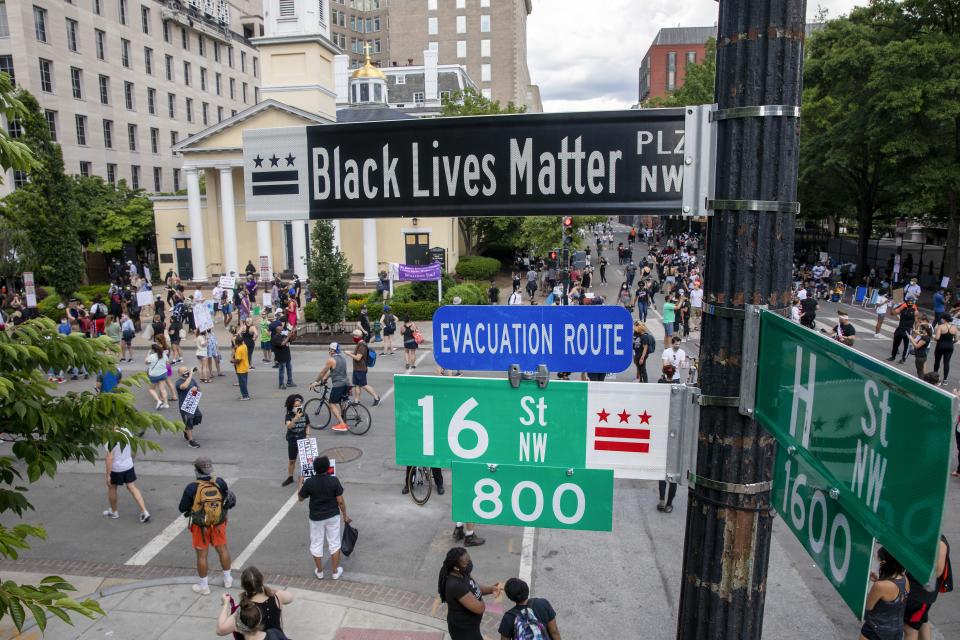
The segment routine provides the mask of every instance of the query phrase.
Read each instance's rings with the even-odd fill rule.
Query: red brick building
[[[716,37],[716,26],[708,27],[681,27],[660,29],[653,42],[645,54],[639,70],[639,103],[654,97],[665,97],[684,84],[686,64],[702,62],[705,56],[705,46],[708,39]]]

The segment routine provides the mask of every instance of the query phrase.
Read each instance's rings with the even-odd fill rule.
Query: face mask
[[[357,343],[358,345],[361,340],[361,338],[355,337],[354,336],[353,341],[356,345]]]
[[[465,567],[462,568],[462,571],[463,575],[468,576],[472,574],[472,571],[474,567],[472,560],[467,563]]]

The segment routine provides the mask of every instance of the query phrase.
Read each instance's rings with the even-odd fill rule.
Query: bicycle
[[[406,487],[413,502],[422,507],[429,499],[432,493],[434,483],[433,479],[432,468],[425,466],[412,466],[408,468],[406,475]]]
[[[341,416],[349,431],[356,435],[365,435],[372,425],[372,418],[370,412],[364,405],[350,401],[350,387],[339,403]],[[321,390],[313,389],[321,395],[305,402],[303,406],[305,415],[310,416],[312,424],[316,429],[324,429],[329,425],[332,415],[328,400],[330,389],[329,385],[324,384]]]

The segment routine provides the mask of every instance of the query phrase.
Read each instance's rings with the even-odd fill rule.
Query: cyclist
[[[347,431],[348,429],[342,417],[340,402],[348,397],[350,387],[347,376],[347,363],[340,349],[340,345],[336,342],[330,342],[329,351],[330,356],[314,382],[308,386],[313,391],[317,386],[326,382],[329,377],[331,381],[331,389],[329,401],[329,408],[336,421],[330,429],[340,432]]]

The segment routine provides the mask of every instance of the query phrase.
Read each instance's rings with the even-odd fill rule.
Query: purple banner
[[[398,264],[398,281],[438,281],[441,277],[441,265],[438,263],[433,263],[426,266],[408,265]]]

